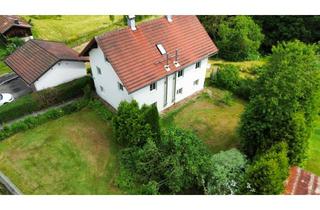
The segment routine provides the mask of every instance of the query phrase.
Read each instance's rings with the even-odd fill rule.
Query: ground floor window
[[[104,92],[104,90],[103,86],[100,86],[101,93],[102,92]]]
[[[152,91],[156,89],[156,82],[151,84],[150,85],[150,91]]]
[[[181,88],[177,90],[177,94],[182,94],[183,90],[183,88]]]
[[[194,81],[193,84],[194,86],[195,84],[195,86],[199,84],[199,79],[198,79]]]

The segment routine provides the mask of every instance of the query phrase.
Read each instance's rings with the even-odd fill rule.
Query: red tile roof
[[[309,172],[307,172],[302,169],[298,167],[292,167],[290,170],[290,175],[287,181],[286,185],[285,194],[290,195],[320,195],[320,177],[317,176]]]
[[[25,81],[29,85],[33,83],[58,62],[63,60],[78,61],[87,61],[87,58],[79,57],[78,53],[64,44],[64,43],[44,41],[40,40],[30,40],[12,54],[5,59],[5,63]]]
[[[31,28],[31,26],[25,21],[18,16],[1,15],[0,18],[0,33],[2,34],[9,30],[10,28],[14,26],[19,27],[27,28]],[[16,23],[16,21],[17,19],[19,23]]]
[[[110,62],[129,93],[139,89],[170,74],[186,67],[200,60],[219,51],[199,21],[196,16],[173,16],[173,20],[170,24],[165,17],[153,20],[137,25],[137,30],[133,31],[128,27],[124,29],[113,31],[97,37],[90,42],[86,48],[82,51],[81,55],[88,55],[89,50],[93,48],[96,43],[102,50],[106,59]],[[160,43],[163,45],[167,52],[172,57],[178,48],[179,63],[181,66],[177,68],[173,65],[174,57],[170,58],[170,71],[167,72],[164,68],[166,61],[164,55],[161,55],[155,46]]]

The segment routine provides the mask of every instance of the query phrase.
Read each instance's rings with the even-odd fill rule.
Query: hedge
[[[26,130],[34,128],[51,120],[57,119],[68,114],[81,110],[83,108],[88,105],[89,100],[84,98],[81,99],[76,101],[59,108],[49,110],[45,113],[34,116],[30,116],[20,121],[14,123],[8,126],[4,126],[2,130],[0,130],[0,141],[5,139],[19,132],[26,131]]]
[[[93,84],[92,79],[88,76],[66,83],[56,87],[37,92],[32,93],[28,95],[22,97],[11,103],[4,105],[0,107],[0,122],[1,124],[24,116],[32,113],[49,107],[75,98],[84,95],[84,88],[89,85],[93,90]]]

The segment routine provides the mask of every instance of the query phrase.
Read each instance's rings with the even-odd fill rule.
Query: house
[[[78,53],[64,44],[64,43],[48,41],[36,40],[31,39],[24,44],[23,46],[19,48],[12,54],[5,59],[5,63],[33,89],[37,91],[56,86],[68,82],[86,75],[86,71],[85,62],[89,60],[84,57],[79,57]]]
[[[130,101],[134,99],[140,104],[156,104],[159,111],[161,111],[189,96],[203,89],[204,85],[206,70],[208,61],[208,57],[218,52],[217,48],[199,21],[196,16],[168,16],[142,23],[136,26],[134,16],[129,16],[128,21],[128,27],[107,33],[103,35],[95,37],[85,48],[79,55],[89,56],[95,86],[98,95],[116,109],[122,100]]]
[[[320,177],[317,176],[298,167],[293,167],[290,169],[290,173],[289,177],[286,182],[285,190],[285,194],[290,195],[320,195]]]
[[[18,16],[6,15],[0,15],[0,35],[2,38],[11,37],[20,37],[24,39],[25,41],[31,39],[32,39],[31,25]]]

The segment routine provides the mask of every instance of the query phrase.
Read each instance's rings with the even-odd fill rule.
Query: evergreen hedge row
[[[92,79],[88,76],[66,83],[56,87],[37,92],[32,93],[28,95],[22,97],[11,103],[4,105],[0,107],[0,124],[13,120],[43,109],[47,108],[51,106],[56,105],[83,95],[84,95],[84,88],[89,85],[92,90],[93,88],[93,84]]]

